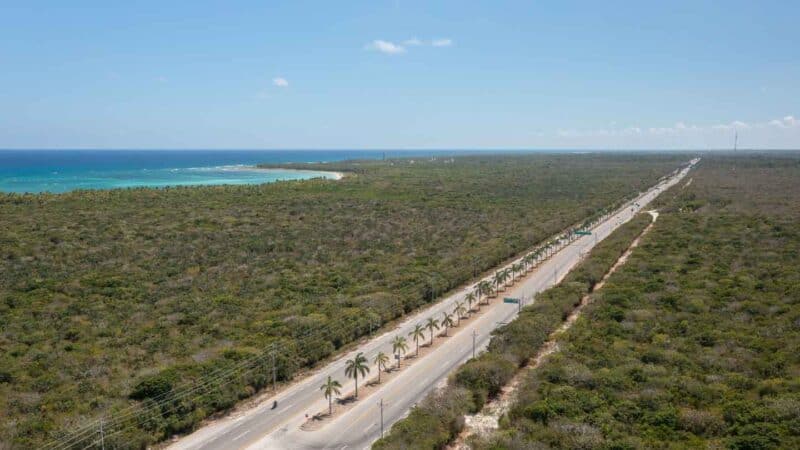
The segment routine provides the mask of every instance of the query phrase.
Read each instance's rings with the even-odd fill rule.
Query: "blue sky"
[[[800,148],[800,2],[639,2],[555,2],[373,1],[369,2],[173,1],[164,2],[54,1],[0,2],[0,148],[689,148],[729,148],[736,128],[741,148]]]

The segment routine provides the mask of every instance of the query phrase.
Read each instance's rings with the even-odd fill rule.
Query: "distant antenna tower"
[[[735,134],[734,149],[734,153],[737,149],[738,143],[738,130],[735,130]]]

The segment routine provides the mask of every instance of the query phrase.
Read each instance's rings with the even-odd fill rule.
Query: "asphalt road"
[[[312,414],[327,409],[327,403],[318,388],[329,375],[341,382],[343,395],[352,389],[352,381],[344,377],[344,362],[362,351],[371,363],[373,356],[381,351],[391,356],[391,339],[396,335],[408,336],[408,332],[417,324],[432,316],[440,317],[443,311],[451,312],[455,301],[461,301],[472,288],[470,286],[409,317],[393,329],[363,344],[280,393],[273,399],[278,401],[278,408],[272,409],[272,398],[247,411],[215,422],[171,444],[169,449],[356,449],[367,448],[381,435],[379,400],[384,399],[383,424],[385,430],[408,413],[409,409],[446,378],[450,372],[473,355],[473,332],[476,332],[475,344],[478,351],[488,346],[491,331],[501,322],[512,320],[517,313],[518,305],[505,303],[497,299],[482,308],[484,312],[476,318],[455,329],[429,352],[384,383],[372,394],[362,398],[353,406],[313,432],[299,429],[305,421],[305,414]],[[548,288],[566,275],[594,245],[631,218],[662,192],[683,179],[691,168],[686,168],[667,180],[658,184],[594,228],[591,235],[581,237],[566,246],[504,292],[501,296],[521,297],[529,301],[535,294]]]

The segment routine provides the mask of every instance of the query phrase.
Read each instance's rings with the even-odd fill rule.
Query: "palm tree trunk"
[[[358,396],[358,380],[357,382],[358,376],[356,372],[354,379],[355,381],[355,398],[359,397]]]
[[[329,416],[333,415],[332,414],[332,396],[333,395],[329,396]]]

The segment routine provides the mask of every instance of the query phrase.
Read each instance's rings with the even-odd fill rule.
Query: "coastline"
[[[328,179],[340,180],[346,176],[343,172],[336,171],[314,170],[310,169],[278,168],[279,167],[274,168],[254,166],[231,166],[231,170],[238,170],[272,172],[290,172],[310,174],[327,174],[332,176]]]
[[[341,171],[276,167],[261,167],[251,164],[232,164],[226,165],[187,167],[183,168],[135,169],[122,175],[118,172],[112,171],[101,174],[89,172],[77,174],[63,174],[60,178],[48,179],[48,175],[37,175],[26,181],[24,177],[4,177],[0,174],[0,194],[61,194],[83,190],[108,190],[138,188],[195,187],[229,185],[254,185],[267,184],[283,181],[302,181],[312,179],[340,180],[346,176]],[[29,185],[16,190],[13,182],[28,181]],[[53,171],[52,175],[59,175],[59,171]]]

